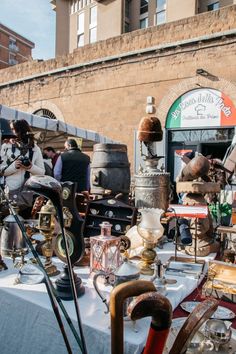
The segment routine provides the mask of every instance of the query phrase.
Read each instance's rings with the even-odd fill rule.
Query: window
[[[77,36],[77,47],[81,47],[84,46],[84,34],[81,34]]]
[[[125,24],[125,33],[131,32],[130,31],[130,26],[129,22],[126,21]]]
[[[16,39],[11,37],[9,39],[9,45],[16,45]]]
[[[148,26],[148,18],[147,17],[140,20],[140,29],[147,28]]]
[[[77,46],[80,47],[84,45],[84,12],[80,12],[82,13],[79,13],[78,17],[77,30]]]
[[[216,3],[213,3],[207,6],[207,10],[210,11],[219,9],[219,2],[214,2]]]
[[[166,22],[166,0],[156,0],[156,13],[155,24],[158,25],[159,25]]]
[[[90,17],[89,34],[89,42],[92,43],[96,42],[97,40],[97,6],[94,6],[90,8]]]
[[[161,11],[165,11],[166,9],[166,0],[156,0],[156,4],[157,12]]]
[[[83,0],[78,0],[78,11],[82,9],[84,5],[83,2]]]
[[[125,3],[125,17],[128,18],[129,18],[129,0],[126,0]]]
[[[156,15],[156,25],[158,25],[162,24],[166,22],[166,15],[165,11],[160,11],[162,12],[158,12]]]
[[[90,25],[93,26],[97,26],[97,6],[94,6],[90,8]]]
[[[90,43],[92,43],[96,42],[97,38],[97,27],[93,27],[95,28],[90,29]]]
[[[71,0],[71,13],[72,15],[75,11],[75,0]]]
[[[9,63],[10,65],[14,65],[18,64],[18,61],[16,59],[16,54],[10,52],[9,55]]]
[[[144,14],[144,13],[148,12],[148,0],[141,0],[140,7],[140,14]]]
[[[16,39],[11,37],[9,39],[9,45],[8,47],[11,52],[18,52],[19,50],[18,46],[16,44]]]
[[[75,12],[78,12],[79,8],[79,1],[77,1],[79,0],[75,1]]]

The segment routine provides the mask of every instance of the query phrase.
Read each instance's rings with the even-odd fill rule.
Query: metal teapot
[[[14,250],[19,250],[24,249],[25,253],[28,250],[20,229],[16,221],[14,216],[10,213],[3,221],[3,226],[1,234],[1,252],[3,256],[10,256]],[[18,215],[19,220],[24,223],[24,219],[20,216]]]
[[[203,336],[205,335],[199,331],[198,330],[192,339],[188,347],[186,354],[194,354],[203,353],[206,349],[207,351],[207,352],[215,350],[214,349],[214,344],[209,340],[205,340],[207,339]]]
[[[133,280],[138,280],[140,276],[140,271],[138,267],[133,263],[126,258],[124,258],[124,260],[123,264],[119,267],[118,267],[116,271],[109,273],[107,273],[103,271],[101,271],[94,275],[93,279],[93,283],[95,290],[106,306],[107,310],[106,308],[105,314],[109,312],[109,303],[106,298],[102,295],[98,287],[97,281],[99,277],[101,277],[105,278],[105,284],[110,285],[114,287],[122,283],[127,282]],[[126,309],[123,314],[126,315]]]
[[[232,322],[215,319],[211,319],[206,322],[205,327],[205,336],[210,340],[211,340],[214,345],[216,351],[218,351],[220,346],[230,341],[232,333],[232,331],[230,327]]]

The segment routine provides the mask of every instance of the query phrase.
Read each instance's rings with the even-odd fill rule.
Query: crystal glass
[[[111,235],[111,229],[112,225],[108,222],[103,222],[100,224],[101,232],[99,236],[90,237],[90,273],[102,271],[108,273],[117,268],[120,264],[121,257],[120,254],[120,237],[116,237]]]

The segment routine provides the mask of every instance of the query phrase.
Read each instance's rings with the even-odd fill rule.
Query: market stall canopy
[[[42,148],[48,146],[52,146],[56,149],[64,150],[64,143],[67,137],[72,137],[76,138],[81,139],[82,145],[82,149],[85,151],[93,151],[93,144],[100,143],[104,144],[109,143],[111,144],[115,143],[119,143],[94,131],[80,128],[74,126],[59,120],[47,118],[32,114],[8,107],[4,105],[0,105],[0,118],[4,118],[8,120],[16,120],[25,119],[29,124],[32,128],[35,134],[35,138],[37,142]]]

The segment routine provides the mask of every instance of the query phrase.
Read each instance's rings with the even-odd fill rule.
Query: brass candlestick
[[[45,260],[44,266],[46,271],[49,276],[54,276],[59,274],[60,273],[57,268],[52,262],[53,249],[52,244],[52,239],[54,230],[55,222],[55,218],[56,212],[54,207],[50,200],[41,209],[39,213],[39,224],[37,228],[41,231],[40,232],[44,237],[46,242],[42,245],[42,252],[46,259]]]

